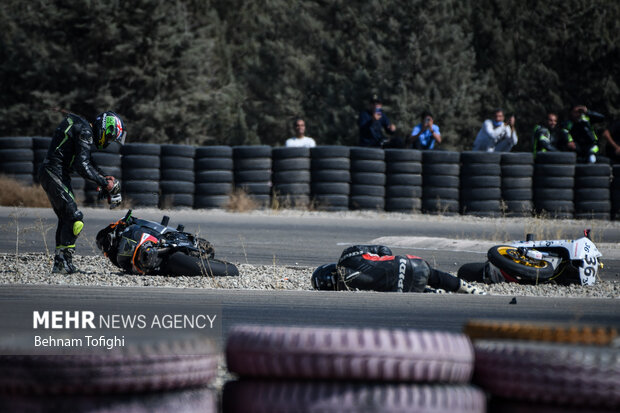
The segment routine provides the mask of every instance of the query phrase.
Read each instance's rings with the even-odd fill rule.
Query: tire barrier
[[[422,179],[423,183],[422,194],[422,211],[428,213],[454,215],[460,211],[459,196],[460,180],[459,176],[460,170],[460,153],[456,152],[426,150],[422,152]]]
[[[534,201],[536,212],[540,214],[547,214],[554,218],[573,218],[574,214],[574,185],[576,154],[569,152],[545,152],[536,154],[534,169],[534,180],[533,184],[534,196]]]
[[[8,176],[26,185],[31,185],[35,182],[33,181],[34,165],[33,137],[4,137],[0,139],[0,173]]]
[[[233,188],[233,158],[232,160],[233,149],[228,146],[202,146],[195,149],[195,181],[194,208],[202,209],[217,208],[223,208],[228,204]]]
[[[534,170],[534,161],[532,153],[518,153],[501,153],[501,189],[504,214],[507,216],[531,216],[534,208],[532,185]]]
[[[351,171],[351,189],[349,201],[349,208],[353,210],[384,210],[385,206],[386,178],[385,152],[381,149],[375,148],[354,147],[350,149]]]
[[[121,185],[123,193],[124,202],[128,202],[133,206],[158,207],[159,203],[159,186],[161,159],[160,161],[161,146],[157,144],[137,143],[123,145],[121,150],[122,156],[121,160],[123,181]]]
[[[311,161],[311,194],[314,207],[319,210],[330,211],[349,210],[350,183],[351,179],[350,164],[350,148],[342,146],[318,146],[310,149]]]
[[[245,191],[258,205],[264,207],[270,205],[272,188],[271,178],[272,172],[272,147],[265,145],[258,145],[256,146],[237,146],[233,147],[234,186]]]
[[[611,218],[615,220],[620,220],[620,165],[614,165],[612,168],[612,179],[610,187],[610,194],[612,210],[611,211]]]
[[[501,215],[501,169],[500,165],[501,157],[501,153],[471,152],[461,152],[460,189],[460,205],[462,214],[490,217],[496,217]]]
[[[417,150],[397,149],[385,149],[386,173],[386,186],[385,211],[409,213],[420,212],[422,201],[422,152]]]
[[[195,147],[188,145],[161,145],[161,173],[159,185],[160,191],[160,195],[159,204],[160,208],[185,207],[191,208],[194,206],[195,178],[194,171]]]
[[[273,171],[272,175],[274,200],[278,206],[289,207],[308,207],[310,203],[310,191],[311,173],[310,148],[281,147],[272,149],[272,163]]]
[[[94,147],[91,152],[91,158],[102,171],[108,176],[113,176],[121,180],[123,175],[121,168],[122,163],[120,154],[121,150],[120,144],[113,142],[107,148],[99,150]],[[102,200],[98,199],[97,184],[91,181],[84,181],[84,199],[86,205],[106,208],[108,207],[107,200]],[[79,179],[85,180],[75,172],[72,174],[72,185],[75,176]],[[121,182],[121,189],[123,189],[125,182]]]
[[[40,167],[47,155],[48,149],[52,139],[51,137],[33,137],[33,150],[34,158],[33,179],[35,183],[39,182],[38,176]]]
[[[604,408],[617,411],[620,406],[620,352],[618,348],[529,341],[503,340],[478,340],[474,342],[476,364],[475,368],[474,382],[494,396],[507,399],[537,403],[551,403],[561,406],[581,406],[585,408]]]
[[[612,170],[610,165],[606,163],[598,163],[596,164],[577,164],[575,168],[575,187],[574,192],[575,214],[575,218],[582,219],[593,219],[610,220],[611,207],[610,186]]]

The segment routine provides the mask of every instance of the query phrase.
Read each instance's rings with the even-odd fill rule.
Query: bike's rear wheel
[[[554,274],[554,268],[547,262],[543,260],[538,260],[527,257],[521,254],[516,247],[505,245],[497,245],[488,250],[488,257],[489,261],[501,270],[521,283],[537,284],[546,282],[553,278]]]
[[[167,259],[162,269],[163,275],[180,276],[238,276],[239,274],[237,267],[234,264],[219,260],[196,257],[189,256],[182,252],[176,252]]]

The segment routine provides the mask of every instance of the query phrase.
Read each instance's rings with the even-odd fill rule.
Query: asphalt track
[[[463,263],[484,261],[488,246],[512,239],[522,239],[529,232],[552,238],[578,238],[585,227],[591,227],[594,240],[602,251],[605,264],[602,279],[618,281],[620,272],[620,227],[619,223],[515,219],[480,219],[468,217],[436,217],[418,215],[406,218],[394,218],[387,214],[328,216],[284,212],[236,214],[217,211],[166,211],[137,209],[133,215],[159,221],[164,213],[171,216],[170,225],[184,224],[186,230],[208,238],[216,247],[216,255],[220,258],[240,263],[314,266],[335,261],[344,247],[351,244],[381,242],[392,247],[395,253],[409,252],[423,257],[439,268],[454,272]],[[337,326],[437,328],[458,332],[468,318],[498,318],[563,322],[573,321],[620,326],[620,299],[594,299],[518,297],[516,304],[510,304],[512,297],[410,294],[205,290],[105,287],[47,286],[0,286],[0,301],[13,303],[16,309],[26,308],[36,302],[47,303],[53,307],[78,303],[93,307],[109,308],[126,304],[138,308],[142,305],[161,303],[166,306],[184,305],[195,309],[214,303],[222,308],[223,331],[236,323]],[[0,212],[0,252],[39,252],[54,245],[55,217],[50,209],[11,208],[1,207]],[[84,209],[86,225],[79,242],[78,254],[97,255],[93,240],[98,229],[122,217],[125,211],[114,210]]]

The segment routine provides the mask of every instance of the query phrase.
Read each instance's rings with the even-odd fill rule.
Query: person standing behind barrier
[[[441,144],[441,134],[438,126],[434,124],[433,116],[430,111],[424,111],[421,116],[422,122],[414,127],[411,134],[412,147],[415,149],[428,150],[435,149],[435,144]]]
[[[290,138],[286,140],[285,147],[304,147],[311,148],[316,146],[316,142],[313,138],[305,136],[305,132],[306,128],[305,121],[301,118],[296,118],[293,123],[293,127],[295,132],[295,136]]]
[[[383,131],[390,135],[394,133],[397,128],[390,121],[383,111],[381,99],[375,94],[369,102],[369,106],[359,114],[358,122],[359,130],[359,145],[365,147],[379,147],[377,148],[392,146],[389,139],[384,136]]]
[[[603,132],[603,137],[607,140],[606,147],[606,154],[610,159],[613,164],[620,164],[620,120],[616,120],[610,124],[608,128]]]
[[[498,108],[493,113],[493,119],[489,119],[485,120],[475,139],[472,150],[474,151],[497,152],[508,152],[517,144],[518,140],[517,134],[515,128],[515,117],[510,115],[505,123],[505,119],[503,110]]]
[[[576,148],[577,158],[577,162],[596,163],[596,157],[599,153],[598,138],[593,129],[590,122],[590,113],[585,105],[577,104],[573,104],[569,113],[569,119],[562,126],[561,132],[566,141],[574,141]],[[595,114],[599,118],[603,117],[599,114]]]
[[[565,141],[558,127],[557,113],[549,112],[546,119],[545,123],[540,125],[535,125],[533,136],[533,152],[534,156],[539,152],[575,151],[575,144],[569,136],[568,141]]]

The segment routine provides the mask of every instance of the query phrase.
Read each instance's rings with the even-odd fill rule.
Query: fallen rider
[[[313,287],[318,290],[364,290],[384,292],[451,292],[471,294],[486,294],[484,291],[451,274],[433,268],[423,259],[413,255],[394,256],[388,247],[380,245],[357,245],[344,249],[338,263],[326,264],[317,268],[312,275],[311,282]]]

